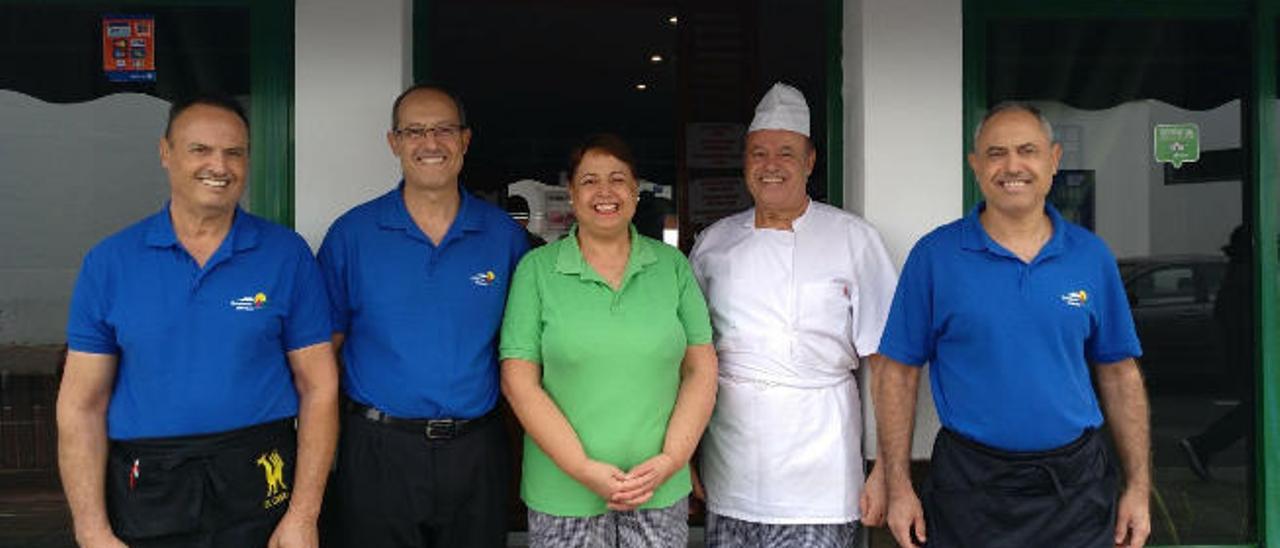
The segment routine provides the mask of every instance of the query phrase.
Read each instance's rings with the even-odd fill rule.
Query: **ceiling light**
[[[647,84],[641,83],[635,85],[635,89],[639,91],[644,91],[648,89],[648,88]]]
[[[649,59],[651,63],[660,63],[665,59],[659,54],[652,54]]]
[[[678,24],[678,17],[674,15],[671,15],[667,20],[669,24],[673,25],[673,26]]]

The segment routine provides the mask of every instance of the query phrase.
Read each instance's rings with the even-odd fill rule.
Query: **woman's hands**
[[[615,511],[627,511],[634,510],[651,499],[655,491],[684,465],[665,453],[659,453],[625,472],[612,465],[589,459],[577,469],[573,475],[574,479],[590,489],[606,501],[608,509]]]
[[[665,453],[658,454],[637,465],[627,472],[621,489],[615,493],[611,499],[607,499],[609,508],[618,511],[633,510],[651,499],[655,491],[684,465]]]

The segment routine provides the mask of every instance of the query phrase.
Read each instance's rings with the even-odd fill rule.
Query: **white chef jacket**
[[[700,476],[706,488],[710,512],[758,523],[843,523],[859,519],[858,501],[863,482],[861,446],[862,422],[858,390],[852,373],[859,359],[876,352],[898,278],[879,235],[871,225],[855,215],[811,200],[804,213],[792,223],[792,231],[755,228],[754,208],[718,221],[700,235],[691,255],[693,270],[708,300],[719,361],[719,390],[715,410],[701,445]]]

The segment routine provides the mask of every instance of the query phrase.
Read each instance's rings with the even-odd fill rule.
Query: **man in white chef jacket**
[[[707,541],[709,547],[847,547],[856,539],[859,521],[876,526],[884,520],[885,496],[882,476],[877,468],[864,484],[861,405],[854,369],[876,351],[897,279],[879,234],[869,223],[851,213],[811,200],[806,193],[807,180],[815,165],[816,152],[810,138],[809,108],[800,91],[778,82],[761,100],[748,131],[744,154],[744,176],[755,207],[716,222],[700,235],[691,255],[694,272],[708,299],[720,363],[719,390],[715,411],[702,442],[699,474],[705,490],[708,513]]]

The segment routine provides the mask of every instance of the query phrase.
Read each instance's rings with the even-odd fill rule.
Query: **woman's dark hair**
[[[629,168],[633,177],[638,177],[634,155],[624,140],[615,134],[604,133],[590,135],[579,145],[572,150],[569,157],[568,174],[571,180],[586,153],[593,151],[607,154],[619,160]]]

